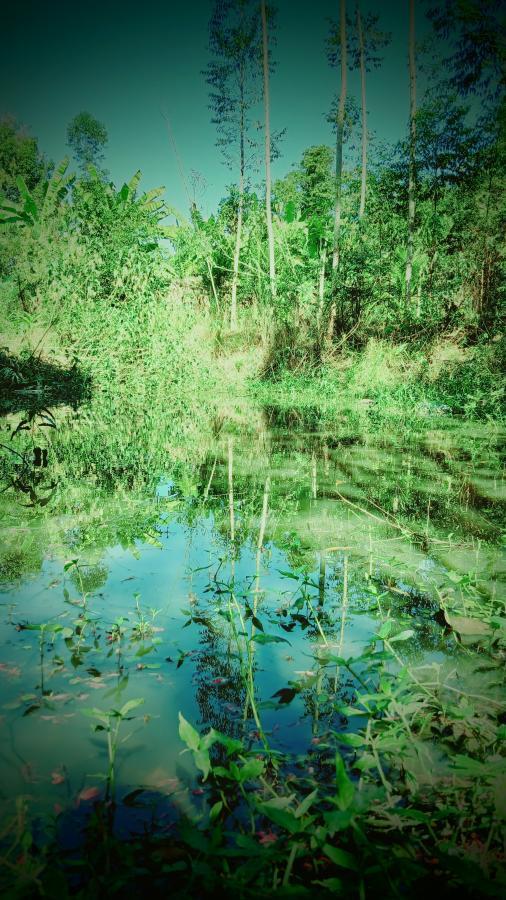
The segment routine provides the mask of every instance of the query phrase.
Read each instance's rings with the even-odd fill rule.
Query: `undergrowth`
[[[500,373],[504,366],[504,355],[500,344],[495,347],[478,345],[468,351],[447,342],[454,352],[441,360],[441,345],[413,348],[405,344],[396,345],[372,338],[362,350],[350,351],[312,371],[310,375],[284,370],[277,377],[252,380],[250,389],[258,399],[285,407],[320,407],[330,415],[345,408],[369,410],[379,417],[423,418],[454,414],[474,418],[503,418],[505,392]]]

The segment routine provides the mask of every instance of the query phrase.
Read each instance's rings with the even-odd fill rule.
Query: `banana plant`
[[[59,203],[61,203],[74,180],[74,176],[67,174],[69,161],[67,157],[57,166],[50,179],[43,184],[39,197],[35,196],[28,188],[25,181],[21,175],[17,175],[16,182],[22,201],[14,205],[6,202],[4,197],[0,197],[0,224],[22,223],[32,229],[37,230],[41,223],[52,214]]]
[[[172,237],[179,225],[159,225],[166,217],[172,215],[180,225],[189,225],[179,211],[162,199],[166,187],[162,186],[149,190],[138,197],[136,192],[142,176],[141,170],[137,170],[128,183],[124,183],[118,191],[112,182],[105,185],[105,193],[110,209],[118,213],[126,212],[129,206],[136,205],[139,211],[151,215],[155,220],[159,229],[160,236]],[[88,171],[92,179],[102,180],[100,174],[96,168],[90,165]]]

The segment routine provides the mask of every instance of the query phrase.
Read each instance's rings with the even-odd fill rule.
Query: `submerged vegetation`
[[[1,728],[0,888],[5,897],[125,897],[262,896],[425,897],[430,889],[450,897],[500,897],[505,889],[506,737],[504,566],[504,106],[500,8],[486,0],[428,8],[437,72],[416,37],[422,9],[408,2],[409,120],[406,139],[387,147],[368,132],[368,87],[390,43],[379,17],[341,0],[322,52],[336,73],[336,98],[329,97],[329,145],[310,143],[285,177],[271,180],[271,162],[282,153],[282,122],[269,94],[276,79],[276,9],[265,2],[217,0],[210,18],[207,81],[218,141],[233,182],[215,212],[206,218],[189,195],[186,215],[167,203],[164,188],[142,190],[140,171],[119,188],[105,169],[108,129],[88,112],[78,113],[66,130],[71,159],[53,165],[12,118],[0,122],[0,344]],[[360,104],[350,89],[352,71],[359,73]],[[421,94],[416,78],[423,69],[428,84]]]

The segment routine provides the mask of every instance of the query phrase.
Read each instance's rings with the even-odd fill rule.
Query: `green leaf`
[[[296,217],[296,208],[294,200],[290,200],[285,204],[284,217],[285,222],[290,223],[294,221]]]
[[[324,887],[328,891],[335,893],[340,893],[342,889],[343,883],[340,879],[334,877],[315,881],[311,883],[317,885]]]
[[[356,748],[363,746],[366,742],[364,737],[358,734],[352,733],[346,734],[337,734],[337,738],[339,743]]]
[[[144,698],[136,698],[130,700],[125,703],[119,712],[122,717],[127,716],[129,712],[136,708],[144,703]]]
[[[355,871],[358,871],[358,865],[354,858],[350,853],[346,851],[328,844],[323,845],[323,851],[325,854],[335,865]]]
[[[347,774],[343,760],[340,754],[336,751],[335,760],[336,782],[338,793],[338,804],[341,810],[347,810],[352,804],[355,792],[354,786]]]
[[[251,638],[251,640],[261,644],[276,643],[284,643],[291,644],[288,640],[280,636],[270,634],[262,633],[255,633]]]
[[[96,708],[82,708],[81,713],[85,716],[91,718],[98,719],[107,725],[109,720],[107,713],[100,709]]]
[[[223,806],[223,801],[216,801],[211,808],[209,813],[210,821],[213,822],[219,815],[222,810]]]
[[[391,632],[393,625],[392,620],[388,619],[382,625],[377,633],[377,637],[381,639],[387,638]]]
[[[135,655],[137,657],[141,657],[147,655],[153,651],[155,649],[153,645],[148,645],[147,647],[145,646],[140,646]]]
[[[271,821],[287,831],[292,835],[304,829],[301,823],[290,810],[280,809],[275,803],[275,801],[268,801],[258,805],[259,812],[267,817]]]
[[[146,192],[142,197],[142,203],[144,206],[151,203],[159,198],[164,194],[165,190],[165,186],[160,186]],[[180,218],[179,216],[176,217]]]
[[[347,829],[350,825],[353,815],[352,810],[336,810],[324,813],[324,820],[331,837],[337,831],[342,831]]]
[[[32,196],[27,186],[25,181],[21,175],[17,175],[16,179],[16,184],[20,193],[25,201],[29,200],[33,202]]]
[[[464,576],[455,572],[451,571],[449,571],[448,573],[447,571],[447,576],[452,582],[457,584],[461,582]]]
[[[128,183],[128,187],[131,195],[135,193],[142,177],[140,168],[132,177]]]
[[[183,716],[181,712],[179,712],[179,735],[181,739],[192,751],[196,751],[199,749],[200,741],[200,737],[198,733]]]
[[[254,758],[246,761],[244,765],[239,769],[240,782],[243,783],[248,780],[258,778],[263,772],[265,768],[265,764],[263,760]]]
[[[486,765],[478,760],[472,758],[462,754],[457,754],[453,759],[453,766],[458,769],[471,775],[484,775],[486,772]]]
[[[396,635],[388,639],[391,643],[400,641],[404,641],[410,639],[415,633],[413,629],[409,629],[403,631]]]
[[[209,752],[207,750],[199,749],[193,751],[194,760],[197,767],[202,771],[203,775],[203,780],[205,781],[209,774],[211,767]]]
[[[341,715],[348,717],[361,716],[365,716],[370,714],[366,710],[362,710],[358,708],[349,706],[337,706],[336,709]]]
[[[318,794],[318,790],[316,789],[305,797],[303,801],[299,804],[295,812],[295,817],[300,818],[307,813]]]
[[[211,728],[207,734],[200,737],[200,742],[199,746],[203,749],[208,749],[215,743],[220,743],[225,749],[228,755],[242,749],[243,745],[240,740],[231,738],[212,728]]]

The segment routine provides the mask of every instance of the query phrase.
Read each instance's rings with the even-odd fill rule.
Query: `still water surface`
[[[382,427],[367,415],[322,422],[319,416],[244,405],[221,417],[185,455],[184,446],[176,453],[160,436],[157,453],[143,452],[141,432],[120,431],[124,451],[130,439],[132,454],[116,460],[104,430],[88,410],[38,413],[15,436],[21,413],[4,419],[2,519],[0,663],[1,696],[0,767],[2,796],[28,795],[39,812],[57,810],[95,787],[102,792],[108,763],[106,740],[89,711],[118,709],[129,699],[143,699],[122,725],[116,764],[116,784],[123,795],[141,786],[190,814],[201,807],[196,771],[178,736],[178,712],[202,732],[212,726],[255,747],[263,744],[245,687],[243,647],[251,648],[255,695],[262,728],[270,746],[286,755],[289,765],[311,766],[311,752],[330,730],[351,731],[361,723],[335,709],[353,701],[354,679],[342,669],[322,666],[322,656],[358,657],[388,615],[410,634],[401,647],[410,665],[456,670],[461,686],[489,690],[471,665],[468,650],[483,627],[479,611],[501,615],[505,562],[500,543],[504,493],[503,433],[492,425],[471,426],[433,418],[414,429]]]

